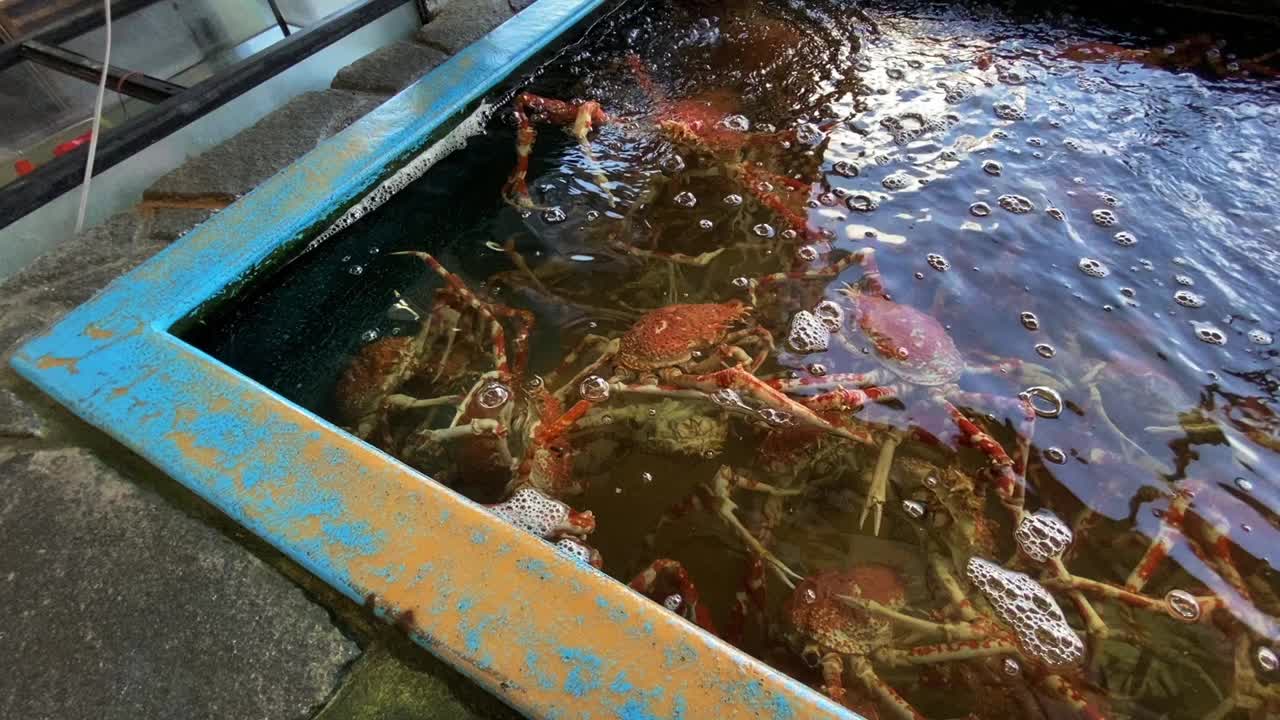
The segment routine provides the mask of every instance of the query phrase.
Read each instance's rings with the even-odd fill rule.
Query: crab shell
[[[730,151],[740,149],[747,141],[749,136],[743,132],[726,127],[723,120],[733,112],[737,102],[725,92],[712,92],[698,97],[672,101],[661,109],[658,124],[673,140],[701,146],[713,151]]]
[[[808,577],[797,586],[784,607],[784,613],[793,630],[806,640],[814,642],[827,651],[862,656],[883,645],[889,640],[891,627],[887,621],[870,615],[866,611],[843,602],[838,596],[860,597],[893,608],[901,607],[905,600],[905,588],[900,574],[888,565],[868,563],[845,570],[827,570]]]
[[[750,308],[737,300],[719,304],[681,304],[671,305],[646,313],[621,337],[617,359],[620,365],[635,371],[650,371],[678,365],[690,360],[694,351],[717,344],[725,338],[729,325],[747,315]]]
[[[877,295],[863,294],[856,297],[856,321],[863,334],[872,342],[879,358],[884,366],[907,382],[923,386],[936,386],[948,384],[958,379],[965,369],[965,363],[949,333],[935,318],[913,307],[896,303]]]
[[[341,420],[351,425],[357,425],[363,422],[367,416],[377,410],[382,399],[401,381],[413,362],[413,347],[409,338],[399,337],[382,338],[362,348],[342,374],[335,388],[335,400]]]

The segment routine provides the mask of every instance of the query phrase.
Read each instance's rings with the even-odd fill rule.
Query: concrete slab
[[[9,389],[0,388],[0,437],[19,438],[39,438],[44,436],[46,432],[46,424],[34,408]]]
[[[232,198],[242,195],[378,105],[384,98],[340,89],[303,93],[223,144],[196,157],[161,178],[143,194],[146,199],[203,198],[219,195]]]
[[[424,45],[435,48],[451,55],[458,52],[514,15],[508,0],[454,0],[442,8],[429,24],[419,31],[415,39]]]
[[[29,719],[87,717],[106,720],[152,717],[213,718],[305,718],[335,689],[341,669],[357,655],[357,648],[292,583],[212,528],[177,509],[79,447],[21,452],[0,452],[0,521],[7,549],[0,557],[0,634],[6,646],[0,664],[5,681],[0,696],[0,717]]]
[[[371,648],[352,668],[342,688],[331,701],[313,720],[518,720],[519,715],[447,666],[406,642],[403,646]]]
[[[447,59],[449,55],[436,48],[409,42],[397,42],[380,49],[338,71],[332,83],[332,88],[389,96],[398,92]]]

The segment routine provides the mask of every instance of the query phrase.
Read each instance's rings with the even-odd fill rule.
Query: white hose
[[[110,0],[103,0],[105,19],[105,48],[100,79],[95,104],[88,154],[75,227],[77,235],[83,228],[85,218],[102,115],[106,83],[109,70],[112,39],[112,29]]]

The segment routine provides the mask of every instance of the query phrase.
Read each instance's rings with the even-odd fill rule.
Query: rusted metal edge
[[[12,361],[17,371],[91,423],[112,435],[351,598],[372,604],[422,644],[524,713],[536,718],[848,718],[854,716],[802,684],[776,672],[600,574],[500,521],[469,501],[264,388],[167,332],[177,320],[240,283],[271,257],[375,184],[388,164],[410,156],[430,134],[598,5],[601,0],[541,0],[112,285],[19,350]]]

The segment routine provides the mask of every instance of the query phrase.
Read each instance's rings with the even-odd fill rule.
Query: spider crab
[[[647,120],[676,145],[690,152],[715,157],[736,181],[761,203],[807,237],[827,239],[826,234],[810,226],[805,212],[788,204],[779,191],[809,193],[811,183],[769,171],[750,159],[753,151],[781,146],[787,147],[799,137],[799,129],[764,132],[747,132],[747,120],[737,113],[735,100],[728,92],[714,92],[693,98],[669,99],[653,80],[636,54],[627,56],[627,63],[641,88],[653,102]],[[593,100],[566,101],[523,92],[516,96],[513,105],[517,128],[516,150],[517,162],[503,189],[504,199],[513,206],[525,209],[541,209],[531,199],[528,189],[528,167],[539,124],[563,127],[576,138],[584,154],[594,167],[595,181],[613,203],[607,180],[593,156],[589,137],[592,130],[617,120]],[[835,124],[807,127],[811,134],[821,136]],[[699,263],[709,262],[715,255],[710,253],[691,258]]]
[[[770,385],[788,394],[807,389],[822,391],[800,401],[812,409],[854,411],[866,403],[923,394],[925,401],[941,409],[959,429],[963,443],[981,450],[990,460],[1001,502],[1015,511],[1022,506],[1023,479],[1035,417],[1056,417],[1064,407],[1059,393],[1046,386],[1034,386],[1015,399],[963,391],[956,383],[966,373],[1008,371],[1008,365],[978,366],[967,364],[949,333],[937,319],[917,309],[891,301],[886,294],[872,248],[859,249],[855,255],[865,271],[858,285],[846,285],[840,292],[849,314],[847,322],[842,319],[838,340],[855,353],[849,325],[871,342],[871,349],[882,368],[861,374],[836,374],[820,378],[770,380]],[[952,401],[968,406],[1007,408],[1019,419],[1016,460],[1007,453],[1003,446],[967,417]],[[859,524],[873,517],[873,531],[878,534],[893,453],[900,439],[892,438],[882,448]]]

